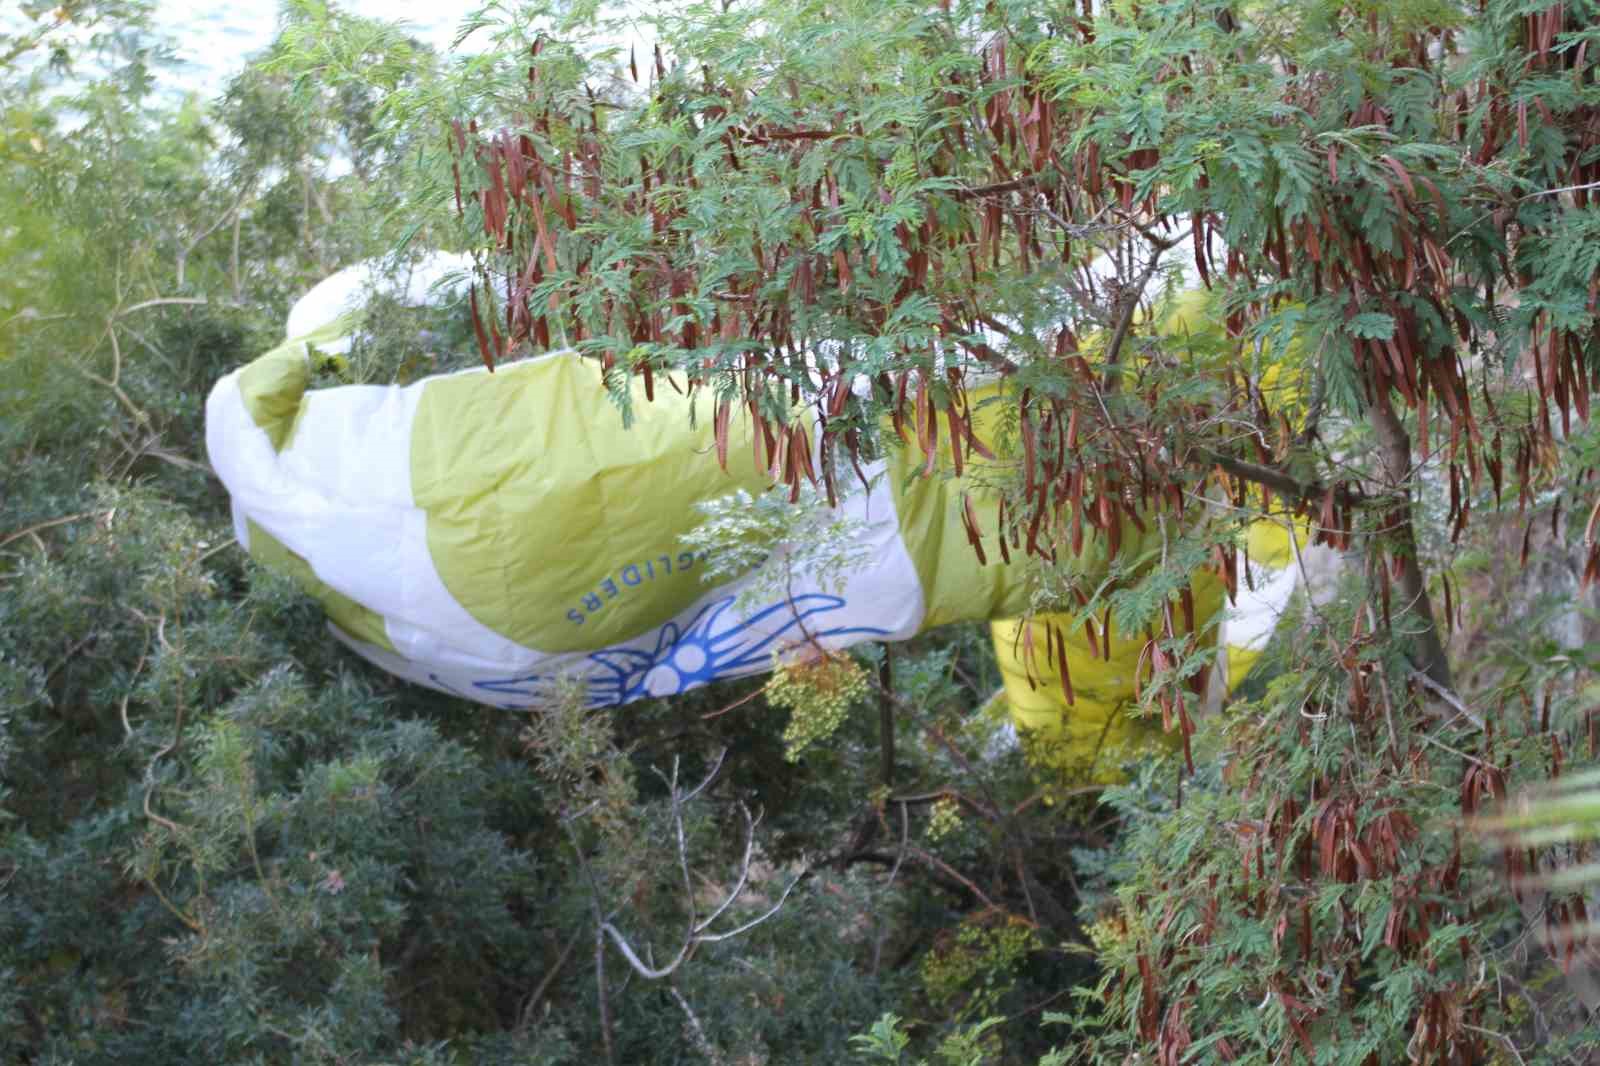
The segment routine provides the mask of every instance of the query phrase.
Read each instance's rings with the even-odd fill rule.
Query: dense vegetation
[[[1600,11],[1588,0],[1059,3],[1036,0],[754,0],[682,5],[657,19],[660,52],[623,49],[594,3],[529,2],[468,20],[478,52],[451,58],[311,0],[289,5],[279,41],[214,100],[159,106],[149,75],[163,60],[137,0],[28,5],[18,32],[0,38],[0,968],[0,1061],[28,1063],[1105,1062],[1584,1062],[1597,1043],[1591,957],[1581,837],[1557,827],[1516,842],[1469,821],[1518,791],[1595,762],[1596,432],[1591,428],[1600,284]],[[408,380],[427,370],[575,345],[621,374],[681,372],[784,440],[798,403],[827,410],[820,495],[882,448],[917,448],[936,477],[973,447],[967,386],[980,373],[1005,379],[993,449],[1009,461],[1002,513],[972,516],[978,547],[1028,556],[1034,606],[1149,649],[1139,706],[1184,741],[1131,762],[1116,787],[1030,765],[1007,738],[986,631],[959,627],[836,663],[592,716],[565,702],[530,716],[496,712],[398,683],[341,652],[309,599],[234,547],[226,497],[206,465],[201,406],[214,379],[277,341],[291,299],[340,264],[431,247],[475,251],[482,275],[473,303],[435,314],[375,306],[364,343],[329,379]],[[1197,572],[1246,582],[1238,543],[1260,516],[1304,520],[1345,558],[1336,590],[1292,610],[1245,688],[1210,712],[1196,698],[1215,651],[1178,622]],[[1197,259],[1204,322],[1170,330],[1181,256]],[[1078,588],[1071,563],[1085,538],[1120,557],[1115,582]],[[1133,521],[1159,531],[1160,552],[1137,555],[1108,542]],[[775,506],[807,475],[780,464]],[[845,400],[850,373],[873,380],[872,396]],[[803,353],[830,359],[820,395]]]

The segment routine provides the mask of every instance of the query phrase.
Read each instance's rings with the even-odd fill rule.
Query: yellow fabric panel
[[[308,347],[338,339],[350,331],[352,319],[347,316],[298,338],[290,339],[254,360],[239,372],[238,382],[241,398],[254,423],[266,433],[277,451],[281,452],[292,438],[294,429],[303,410],[303,397],[310,380]]]
[[[1143,636],[1130,640],[1114,639],[1109,661],[1093,656],[1080,622],[1064,615],[1046,615],[1034,620],[1033,685],[1023,661],[1021,637],[1025,623],[1014,619],[992,623],[992,633],[1003,678],[1005,701],[1033,762],[1065,772],[1069,778],[1104,784],[1121,778],[1120,763],[1141,752],[1172,748],[1180,739],[1161,733],[1159,720],[1131,717],[1127,711],[1136,702],[1133,673],[1143,646]],[[1189,291],[1172,300],[1163,317],[1160,332],[1191,341],[1197,357],[1220,356],[1233,347],[1212,312],[1213,298],[1205,291]],[[1273,409],[1288,409],[1291,422],[1298,421],[1301,372],[1294,358],[1299,346],[1297,342],[1261,371],[1259,387]],[[1275,570],[1293,563],[1288,530],[1277,520],[1254,521],[1246,532],[1246,549],[1253,564]],[[1076,701],[1068,706],[1053,662],[1045,662],[1044,625],[1051,622],[1065,628],[1067,659]],[[1204,631],[1224,604],[1225,595],[1219,579],[1208,571],[1195,576],[1196,623]],[[1237,687],[1260,658],[1260,649],[1224,648],[1228,686]]]
[[[1251,523],[1246,533],[1246,549],[1250,559],[1254,564],[1275,570],[1291,565],[1294,557],[1288,529],[1283,522],[1272,520],[1262,520]],[[1294,522],[1298,539],[1303,543],[1309,536],[1309,523],[1304,519],[1298,519]]]
[[[1226,657],[1227,671],[1230,692],[1237,688],[1253,669],[1261,657],[1262,650],[1229,645],[1224,649]]]
[[[989,486],[1010,477],[1020,456],[1002,451],[996,431],[1004,405],[990,401],[1005,387],[997,381],[971,390],[968,395],[975,436],[997,456],[993,461],[965,452],[963,477],[954,476],[947,422],[942,412],[938,416],[940,431],[937,461],[932,474],[922,474],[924,458],[914,443],[892,450],[887,466],[902,538],[922,585],[925,605],[924,630],[952,622],[1022,615],[1030,605],[1024,570],[1028,564],[1022,548],[1009,548],[1009,563],[999,543],[999,493]],[[1083,552],[1076,558],[1063,557],[1062,564],[1094,582],[1108,570],[1107,537],[1086,528]],[[1148,536],[1126,520],[1121,529],[1121,551],[1131,558],[1146,550]],[[964,499],[969,501],[981,535],[985,564],[980,566],[963,523]],[[886,421],[883,434],[895,433]]]
[[[990,623],[1004,684],[1004,697],[1030,763],[1059,771],[1072,782],[1101,783],[1121,780],[1120,764],[1138,753],[1169,747],[1177,739],[1163,734],[1158,720],[1131,717],[1126,711],[1133,701],[1133,676],[1141,642],[1113,640],[1113,655],[1108,662],[1092,654],[1080,626],[1059,615],[1070,626],[1065,634],[1068,666],[1074,690],[1074,704],[1068,706],[1054,661],[1046,662],[1044,617],[1028,623],[1013,619]],[[1025,664],[1022,643],[1025,627],[1030,627],[1035,638],[1032,670]]]
[[[240,371],[238,381],[241,397],[254,423],[266,433],[277,451],[281,451],[291,438],[294,424],[299,414],[303,395],[310,378],[305,345],[299,341],[291,341],[281,345],[253,361]]]
[[[1113,631],[1109,657],[1091,647],[1081,619],[1065,614],[1038,615],[1031,623],[1015,619],[992,622],[991,631],[1004,683],[1005,699],[1031,762],[1063,772],[1069,780],[1105,784],[1122,779],[1121,764],[1142,753],[1171,748],[1180,743],[1178,736],[1163,734],[1159,718],[1135,717],[1128,712],[1138,702],[1134,676],[1146,640],[1142,633],[1124,636]],[[1225,597],[1219,580],[1203,571],[1194,580],[1195,620],[1204,640],[1215,641],[1215,623]],[[1047,655],[1046,625],[1053,625],[1063,642],[1075,701],[1068,705],[1055,661]],[[1024,642],[1025,627],[1032,627],[1033,657],[1027,662]]]
[[[955,477],[948,423],[943,412],[934,412],[939,431],[937,460],[933,472],[924,474],[924,458],[908,428],[912,443],[891,449],[886,474],[891,483],[902,540],[917,571],[925,602],[924,630],[954,621],[1020,614],[1028,606],[1022,575],[1023,553],[1013,551],[1008,565],[999,549],[997,495],[984,489],[972,475],[990,461],[964,451],[964,477]],[[997,403],[982,404],[997,395],[1003,386],[996,382],[969,390],[968,399],[974,420],[973,432],[990,450],[996,450]],[[979,565],[962,520],[964,496],[970,498],[982,537],[986,565]],[[880,427],[886,439],[896,434],[888,419]],[[998,465],[1009,458],[996,452]]]
[[[685,549],[677,536],[701,522],[695,504],[742,489],[760,495],[772,482],[753,468],[751,421],[736,414],[730,421],[728,471],[720,467],[714,437],[714,401],[709,391],[700,392],[692,429],[689,399],[664,378],[657,380],[654,401],[646,401],[642,377],[630,377],[633,422],[627,430],[604,386],[599,363],[565,353],[502,367],[493,374],[461,373],[430,381],[418,405],[411,438],[412,498],[427,514],[428,548],[446,588],[476,619],[503,636],[546,653],[589,650],[620,642],[668,621],[706,593],[702,559]],[[538,590],[538,603],[528,603],[528,590]]]

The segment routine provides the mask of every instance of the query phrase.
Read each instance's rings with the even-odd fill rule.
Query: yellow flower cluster
[[[782,665],[775,669],[765,687],[765,694],[770,704],[788,709],[790,717],[783,735],[786,746],[786,758],[793,763],[807,747],[832,735],[844,721],[850,707],[868,693],[869,683],[866,671],[846,654],[833,654],[802,662]]]

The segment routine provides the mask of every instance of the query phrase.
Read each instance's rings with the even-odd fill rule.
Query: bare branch
[[[770,919],[780,910],[795,887],[810,871],[805,866],[790,883],[777,902],[768,911],[736,928],[722,933],[706,932],[740,897],[748,883],[754,851],[754,833],[760,817],[753,817],[743,802],[739,805],[746,822],[746,843],[736,883],[706,919],[700,921],[696,916],[682,809],[685,799],[701,794],[720,770],[726,748],[710,772],[698,787],[686,795],[677,789],[679,762],[675,759],[671,776],[661,775],[668,782],[672,797],[672,812],[680,869],[684,882],[685,904],[688,913],[687,930],[675,956],[663,966],[656,966],[649,957],[642,957],[615,924],[596,915],[600,931],[611,940],[635,972],[646,979],[659,980],[670,976],[691,956],[697,944],[723,941],[740,935]],[[593,884],[591,875],[591,885],[598,901],[598,886]]]
[[[118,317],[138,311],[158,306],[177,305],[206,305],[209,301],[204,297],[166,297],[146,300],[115,312]]]
[[[1143,235],[1153,248],[1150,258],[1132,287],[1120,293],[1120,306],[1111,337],[1107,347],[1104,362],[1106,368],[1103,388],[1107,391],[1114,391],[1120,376],[1119,363],[1121,351],[1131,327],[1132,321],[1144,292],[1159,266],[1162,254],[1187,237],[1192,230],[1186,230],[1175,238],[1162,238],[1141,230]]]
[[[744,924],[724,933],[701,935],[696,938],[700,942],[712,943],[730,939],[743,934],[774,917],[781,909],[794,889],[810,871],[810,866],[805,866],[791,881],[778,900],[768,911]]]
[[[688,956],[696,941],[694,937],[687,938],[673,960],[665,966],[660,968],[652,967],[642,959],[628,942],[623,934],[610,922],[601,922],[600,928],[613,942],[636,972],[648,979],[657,980],[669,977]]]
[[[708,1038],[698,1018],[687,1001],[675,986],[669,984],[668,991],[686,1015],[686,1026],[689,1031],[691,1040],[699,1051],[712,1063],[720,1066],[726,1060],[721,1052]]]
[[[697,925],[694,930],[696,934],[701,933],[720,917],[739,896],[747,883],[754,846],[754,829],[760,818],[752,818],[747,807],[741,802],[739,806],[746,822],[746,844],[740,866],[740,871],[736,884],[723,901],[705,920]]]
[[[713,782],[721,768],[729,749],[725,745],[718,754],[712,767],[700,784],[683,796],[681,802],[687,803],[695,799]]]

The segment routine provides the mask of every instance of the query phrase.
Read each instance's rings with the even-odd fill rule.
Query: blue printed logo
[[[812,622],[846,606],[844,598],[820,593],[807,593],[772,604],[741,620],[732,610],[736,597],[728,595],[705,605],[683,627],[672,621],[658,629],[653,648],[620,645],[594,652],[586,657],[596,668],[583,679],[588,689],[588,707],[597,708],[621,705],[640,698],[674,695],[719,679],[759,672],[770,667],[772,652],[778,647],[814,639],[845,637],[867,638],[888,636],[888,630],[875,627],[819,626]],[[511,697],[516,701],[497,704],[507,709],[523,709],[550,697],[556,678],[554,674],[539,673],[510,678],[477,680],[470,687],[482,696]],[[437,684],[444,684],[435,674],[431,678]]]

